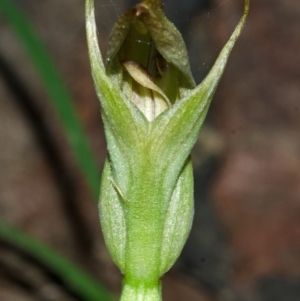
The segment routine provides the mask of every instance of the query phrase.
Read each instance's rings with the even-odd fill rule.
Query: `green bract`
[[[86,20],[88,44],[94,82],[101,106],[101,110],[107,140],[108,154],[102,177],[99,207],[101,224],[107,246],[114,261],[125,276],[121,300],[126,301],[142,300],[147,301],[161,300],[160,285],[160,278],[173,264],[179,255],[190,230],[193,214],[193,176],[190,155],[191,149],[195,143],[218,83],[222,75],[231,50],[243,27],[249,7],[249,0],[245,2],[244,15],[207,76],[201,84],[196,87],[190,71],[186,49],[181,36],[173,24],[166,19],[161,8],[161,0],[144,0],[123,14],[114,27],[110,40],[106,66],[105,67],[98,47],[93,0],[86,0]]]

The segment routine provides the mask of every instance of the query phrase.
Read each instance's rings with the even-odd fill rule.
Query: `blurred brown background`
[[[300,0],[252,0],[250,14],[241,37],[234,49],[193,155],[195,166],[195,217],[193,230],[181,257],[164,280],[164,301],[190,300],[195,301],[300,301],[300,54]],[[121,285],[120,274],[111,261],[104,245],[98,220],[97,207],[77,165],[59,121],[28,57],[11,28],[0,16],[0,193],[0,214],[2,219],[25,230],[58,250],[96,277],[118,296]],[[98,161],[99,170],[105,161],[106,149],[98,102],[94,91],[87,54],[84,20],[84,1],[15,0],[25,13],[56,62],[74,99],[77,110]],[[191,66],[197,82],[202,80],[240,18],[243,4],[242,0],[165,0],[167,14],[183,33],[189,51]],[[81,300],[40,264],[5,242],[0,240],[0,300],[7,301]],[[105,53],[111,27],[118,16],[136,1],[96,0],[100,46]],[[46,142],[39,137],[30,116],[8,86],[3,70],[4,65],[21,81],[46,125],[47,133]]]

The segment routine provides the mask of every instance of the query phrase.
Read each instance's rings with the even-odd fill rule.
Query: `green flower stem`
[[[123,287],[122,293],[120,301],[135,301],[133,300],[142,301],[160,301],[162,300],[161,295],[161,285],[160,281],[154,285],[152,286],[148,286],[144,284],[139,283],[135,283],[131,285],[126,282],[126,277],[125,279],[125,283]]]

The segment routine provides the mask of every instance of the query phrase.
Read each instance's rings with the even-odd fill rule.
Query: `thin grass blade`
[[[77,115],[74,106],[73,101],[52,59],[27,19],[16,5],[10,0],[0,0],[0,11],[19,38],[28,53],[49,96],[49,99],[59,116],[68,138],[70,144],[82,171],[96,199],[98,199],[100,178],[98,169],[95,158],[91,150],[87,139]]]
[[[53,272],[60,277],[61,280],[74,292],[84,300],[89,301],[115,301],[107,290],[97,281],[73,263],[49,247],[45,244],[20,230],[0,220],[0,238],[4,239],[10,243],[23,250],[27,253],[35,258],[47,267]]]

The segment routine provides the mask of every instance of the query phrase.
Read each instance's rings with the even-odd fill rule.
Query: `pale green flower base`
[[[149,287],[141,283],[142,284],[136,284],[133,286],[125,283],[123,287],[122,293],[120,301],[162,301],[161,292],[161,284],[160,282],[153,286]]]

